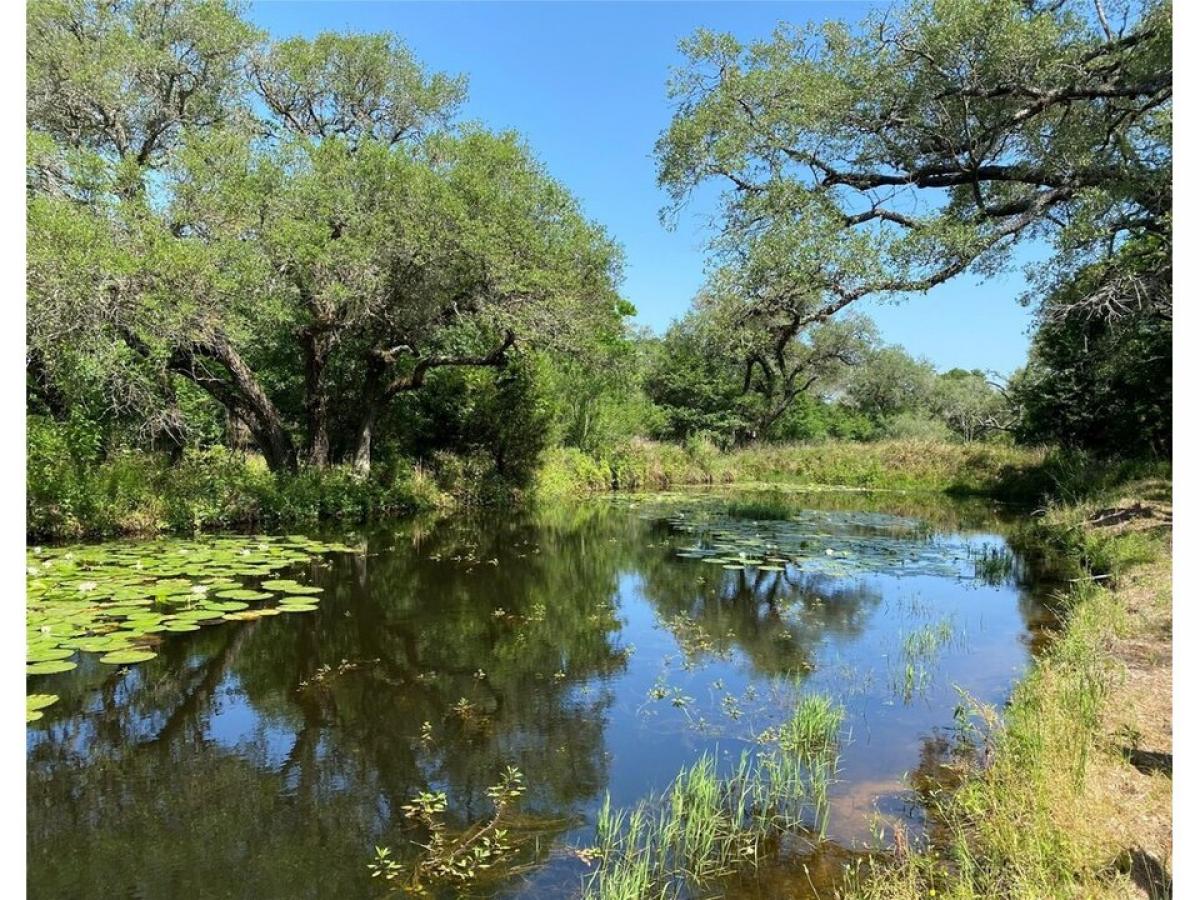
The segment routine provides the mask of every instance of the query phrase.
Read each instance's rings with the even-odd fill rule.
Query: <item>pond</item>
[[[884,494],[747,494],[712,491],[600,499],[530,511],[461,515],[330,535],[124,543],[29,550],[31,707],[27,736],[29,897],[372,898],[398,892],[430,857],[415,842],[430,843],[429,814],[450,848],[489,827],[506,770],[514,799],[501,801],[503,822],[470,850],[492,843],[473,878],[422,878],[433,895],[568,897],[587,892],[600,809],[625,809],[668,788],[681,769],[707,759],[722,774],[778,749],[799,703],[823,696],[836,711],[836,754],[818,793],[810,783],[793,825],[754,850],[758,864],[702,885],[682,880],[673,886],[692,896],[829,896],[853,857],[903,828],[915,841],[924,827],[920,790],[941,781],[957,753],[969,753],[970,698],[999,705],[1024,670],[1048,617],[1037,582],[1004,539],[1010,525],[990,507]],[[396,880],[371,876],[377,847],[387,847]],[[420,792],[445,795],[444,810],[413,809]]]

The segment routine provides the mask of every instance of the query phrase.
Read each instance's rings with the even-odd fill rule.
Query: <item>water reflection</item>
[[[645,509],[593,503],[530,513],[418,522],[353,537],[362,553],[327,557],[290,574],[326,588],[318,612],[224,625],[166,639],[156,659],[122,672],[85,658],[76,671],[32,679],[30,688],[62,696],[28,732],[28,892],[31,897],[355,897],[376,894],[366,867],[373,846],[411,847],[401,808],[419,790],[445,790],[452,822],[464,825],[489,814],[486,790],[508,764],[522,769],[529,787],[514,825],[526,841],[521,875],[478,889],[540,896],[576,892],[586,866],[560,852],[567,842],[587,842],[588,818],[606,789],[622,804],[660,787],[701,751],[745,745],[778,714],[780,686],[829,690],[846,699],[853,733],[842,762],[846,796],[867,783],[894,784],[922,758],[921,740],[951,719],[953,679],[991,700],[1000,699],[1028,656],[1024,642],[1040,607],[1022,584],[979,585],[943,578],[836,577],[793,570],[731,572],[678,559],[670,520]],[[880,655],[915,618],[917,596],[926,615],[957,615],[968,639],[941,661],[945,676],[918,704],[898,703],[886,685]],[[668,684],[686,703],[652,699],[658,684]],[[945,531],[954,515],[941,508],[926,527]],[[847,840],[866,830],[835,822]]]

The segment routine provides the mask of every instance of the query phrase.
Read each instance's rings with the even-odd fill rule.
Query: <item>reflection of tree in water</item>
[[[723,656],[736,649],[744,654],[758,673],[768,675],[803,672],[811,668],[814,647],[830,635],[851,637],[860,633],[882,596],[863,583],[788,570],[774,572],[753,568],[737,572],[677,559],[672,547],[650,547],[640,562],[644,593],[666,625],[689,632],[677,635],[686,650]]]
[[[624,667],[613,606],[623,528],[637,530],[632,518],[589,515],[570,519],[512,517],[482,525],[458,519],[409,535],[374,537],[363,556],[334,557],[310,574],[326,590],[317,613],[218,626],[164,642],[159,658],[122,676],[109,667],[86,665],[60,682],[61,712],[33,734],[29,756],[30,896],[148,895],[361,896],[367,879],[365,855],[374,843],[408,844],[399,807],[422,788],[447,791],[451,821],[462,824],[488,814],[485,791],[509,763],[528,773],[527,816],[544,823],[548,839],[568,825],[580,802],[595,795],[606,781],[602,733],[608,694],[581,690],[582,683]],[[337,674],[342,659],[358,666]]]

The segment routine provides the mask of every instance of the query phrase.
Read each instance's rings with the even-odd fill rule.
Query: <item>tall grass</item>
[[[778,493],[773,493],[765,496],[749,499],[731,501],[726,508],[726,515],[731,518],[755,521],[779,521],[788,519],[793,513],[794,507],[785,497]]]
[[[720,776],[715,758],[706,754],[690,767],[683,769],[664,793],[642,800],[628,811],[614,810],[607,795],[596,819],[596,849],[601,862],[587,885],[587,895],[600,900],[629,900],[648,897],[675,897],[728,876],[739,868],[756,866],[777,834],[814,827],[822,837],[828,818],[828,789],[836,773],[838,737],[843,711],[824,696],[805,697],[779,733],[776,748],[756,754],[743,753],[731,774]]]
[[[543,496],[561,496],[601,490],[659,490],[681,485],[747,482],[780,482],[865,488],[987,493],[1014,473],[1039,467],[1047,457],[1045,451],[994,444],[971,444],[924,440],[892,440],[869,443],[843,442],[755,445],[724,453],[702,443],[684,446],[639,440],[595,457],[565,447],[546,453],[538,479],[539,491]]]

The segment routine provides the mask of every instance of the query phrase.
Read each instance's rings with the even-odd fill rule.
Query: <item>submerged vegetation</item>
[[[472,881],[499,864],[514,851],[507,830],[500,827],[506,813],[525,791],[524,777],[518,769],[509,765],[503,773],[500,781],[488,788],[486,794],[493,806],[491,818],[452,837],[443,818],[448,805],[445,792],[421,792],[402,808],[405,818],[423,830],[426,843],[416,842],[423,853],[409,872],[392,857],[390,848],[377,847],[375,860],[369,865],[373,877],[392,882],[403,880],[404,890],[424,894],[427,885],[446,882],[459,885]]]

